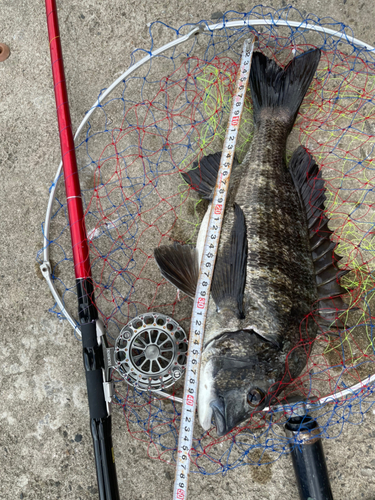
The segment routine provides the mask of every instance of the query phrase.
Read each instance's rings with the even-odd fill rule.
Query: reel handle
[[[120,500],[117,479],[111,432],[111,419],[105,398],[103,382],[103,371],[104,365],[102,349],[97,339],[96,321],[81,325],[82,342],[83,352],[83,360],[86,373],[86,379],[90,417],[90,425],[93,442],[96,466],[97,479],[100,500]]]

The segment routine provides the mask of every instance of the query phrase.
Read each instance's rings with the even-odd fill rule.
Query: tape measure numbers
[[[173,500],[186,500],[190,465],[190,452],[192,445],[194,424],[198,390],[199,372],[210,290],[224,213],[234,155],[243,108],[248,84],[255,37],[245,41],[243,48],[239,70],[225,139],[211,209],[210,217],[205,242],[191,321],[184,391],[179,437],[176,461],[176,471]]]

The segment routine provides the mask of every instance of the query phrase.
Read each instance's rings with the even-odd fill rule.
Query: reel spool
[[[170,387],[181,378],[186,366],[188,341],[185,331],[181,328],[175,320],[161,313],[150,313],[135,317],[121,331],[115,343],[115,367],[123,379],[130,385],[142,391],[152,390],[157,391]]]

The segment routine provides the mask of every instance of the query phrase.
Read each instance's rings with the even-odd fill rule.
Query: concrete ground
[[[35,262],[35,255],[42,245],[41,223],[44,219],[49,187],[60,159],[44,5],[44,1],[4,0],[0,2],[0,41],[10,45],[11,54],[8,60],[0,63],[0,113],[1,217],[0,222],[1,306],[0,395],[0,498],[4,500],[25,499],[96,499],[97,493],[80,345],[74,338],[70,326],[60,322],[48,312],[53,300]],[[216,2],[151,0],[66,0],[58,2],[61,33],[73,125],[77,126],[85,112],[95,100],[100,89],[106,86],[129,65],[129,54],[137,47],[148,47],[148,23],[159,19],[176,28],[185,23],[218,17],[218,13],[231,9],[249,11],[256,4],[237,0]],[[335,499],[370,500],[375,498],[375,420],[371,412],[361,426],[346,426],[338,439],[325,441],[324,445]],[[265,473],[254,467],[240,468],[224,477],[193,475],[190,480],[190,498],[198,497],[204,500],[299,498],[291,462],[287,457],[268,467]],[[114,439],[121,499],[171,499],[174,468],[148,458],[145,447],[127,436],[122,415],[118,411],[114,416]],[[302,11],[315,13],[321,17],[330,16],[351,26],[356,37],[375,45],[374,23],[375,5],[371,0],[302,0],[291,3]],[[271,5],[276,8],[287,5],[285,1],[272,0]]]

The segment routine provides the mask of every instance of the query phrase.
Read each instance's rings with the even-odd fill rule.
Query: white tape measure
[[[235,149],[248,84],[255,37],[245,41],[238,73],[235,92],[233,97],[228,126],[225,139],[212,203],[209,223],[205,242],[191,321],[181,420],[176,461],[176,471],[173,500],[186,500],[190,465],[190,452],[192,445],[195,416],[197,401],[199,373],[205,326],[210,290],[224,213]]]

